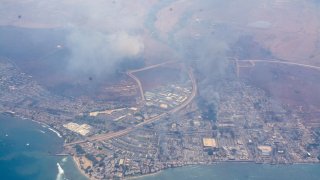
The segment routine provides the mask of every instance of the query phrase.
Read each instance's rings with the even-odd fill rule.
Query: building
[[[270,156],[272,151],[272,147],[270,146],[266,146],[262,145],[264,146],[258,146],[258,149],[261,151],[261,155],[266,156]]]
[[[214,148],[217,147],[216,140],[212,138],[203,138],[203,146],[206,147]]]
[[[83,136],[87,135],[90,131],[91,130],[91,126],[87,124],[84,124],[80,125],[76,123],[71,122],[67,124],[62,125],[66,128]]]

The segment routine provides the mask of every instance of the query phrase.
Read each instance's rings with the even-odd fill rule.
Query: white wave
[[[39,131],[44,134],[46,132],[41,130]]]
[[[64,171],[60,165],[61,164],[57,163],[58,170],[58,174],[57,175],[56,180],[63,180],[64,178]]]
[[[63,164],[67,161],[68,157],[64,157],[62,160],[62,164]]]
[[[59,132],[58,132],[55,130],[51,128],[47,128],[58,135],[57,136],[61,138],[62,137]]]

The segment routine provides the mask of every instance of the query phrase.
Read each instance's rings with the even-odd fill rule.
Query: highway
[[[197,92],[197,85],[196,80],[194,76],[194,74],[191,68],[189,69],[188,70],[188,75],[192,83],[192,90],[191,94],[186,101],[185,101],[180,105],[173,109],[169,111],[156,116],[145,120],[142,122],[134,126],[115,132],[108,133],[104,134],[100,134],[95,136],[89,137],[83,140],[73,142],[65,144],[64,147],[88,142],[100,141],[107,140],[125,135],[140,127],[144,126],[144,125],[152,123],[157,121],[171,114],[173,114],[181,110],[191,103],[195,97]],[[132,76],[132,73],[149,69],[164,65],[165,64],[171,63],[171,61],[155,65],[140,69],[128,72],[127,75],[131,74]],[[139,82],[141,81],[138,78],[134,76]],[[141,82],[140,85],[141,87]]]

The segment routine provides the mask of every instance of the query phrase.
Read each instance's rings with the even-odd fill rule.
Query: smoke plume
[[[136,58],[140,56],[143,52],[144,48],[144,44],[142,38],[137,35],[131,35],[124,31],[122,31],[111,33],[105,33],[97,31],[78,29],[76,29],[71,31],[70,35],[67,38],[67,47],[69,47],[71,51],[71,56],[68,61],[68,66],[70,70],[81,73],[92,73],[96,75],[107,74],[111,74],[115,72],[116,66],[121,60],[129,58]]]

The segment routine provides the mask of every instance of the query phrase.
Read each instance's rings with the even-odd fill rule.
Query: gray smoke
[[[69,58],[68,69],[73,72],[84,73],[88,73],[96,75],[105,75],[112,74],[116,71],[117,67],[123,59],[132,59],[142,57],[144,50],[144,44],[141,31],[143,19],[140,13],[135,13],[141,6],[133,7],[124,1],[107,1],[99,0],[94,2],[90,1],[82,1],[72,8],[71,17],[71,28],[69,24],[68,27],[70,34],[67,38],[67,46],[71,51],[71,57]],[[69,4],[73,4],[70,0]]]
[[[71,55],[68,66],[70,70],[75,71],[81,73],[93,73],[96,75],[107,74],[113,74],[119,61],[123,59],[130,58],[139,57],[143,53],[144,47],[143,41],[141,37],[137,35],[131,35],[124,31],[122,31],[111,33],[106,33],[84,29],[76,29],[71,31],[70,35],[67,38],[67,47],[69,47],[71,51]]]
[[[143,24],[145,12],[149,3],[143,3],[143,0],[138,0],[134,2],[114,0],[97,0],[93,1],[83,0],[68,0],[64,1],[48,0],[44,1],[38,0],[28,0],[24,1],[12,0],[2,0],[0,7],[0,24],[8,24],[25,27],[36,28],[62,28],[67,30],[66,44],[62,44],[62,47],[66,48],[71,52],[67,62],[64,66],[72,73],[88,73],[93,75],[112,74],[122,59],[136,59],[142,57],[144,51],[143,30]],[[22,19],[18,20],[17,15],[20,15]]]
[[[68,69],[74,72],[84,72],[97,74],[108,73],[112,73],[120,60],[127,58],[134,58],[141,57],[144,52],[144,37],[146,30],[156,34],[159,33],[157,28],[152,28],[157,22],[158,16],[161,10],[165,10],[172,5],[179,4],[166,13],[173,13],[173,19],[177,8],[181,5],[184,12],[182,14],[177,25],[168,34],[172,35],[172,39],[161,39],[164,43],[173,45],[184,60],[191,61],[196,61],[196,67],[208,78],[223,74],[228,64],[226,57],[226,53],[229,49],[229,42],[235,37],[234,33],[224,27],[218,27],[218,30],[211,26],[216,16],[226,17],[243,14],[250,5],[243,5],[242,1],[226,2],[218,0],[200,0],[196,2],[180,0],[181,1],[167,0],[150,1],[144,0],[127,1],[125,0],[97,0],[93,1],[85,0],[67,0],[63,1],[49,0],[44,1],[38,0],[26,0],[22,2],[17,0],[2,0],[0,7],[0,24],[10,23],[18,26],[37,27],[52,27],[67,28],[70,33],[68,37],[66,46],[71,50],[71,56],[67,65]],[[205,12],[205,20],[197,22],[195,20],[196,16],[200,15]],[[23,20],[16,22],[17,14],[21,14]],[[198,12],[201,8],[204,12]],[[195,37],[199,32],[199,37]],[[210,33],[215,30],[214,34]]]
[[[222,24],[216,24],[213,30],[205,33],[181,35],[176,37],[176,45],[178,50],[183,57],[183,59],[195,68],[202,77],[199,80],[203,82],[211,83],[215,80],[224,77],[226,74],[226,70],[231,62],[229,58],[230,50],[231,52],[230,46],[235,43],[242,34],[241,32],[237,32],[230,27],[226,25]]]

